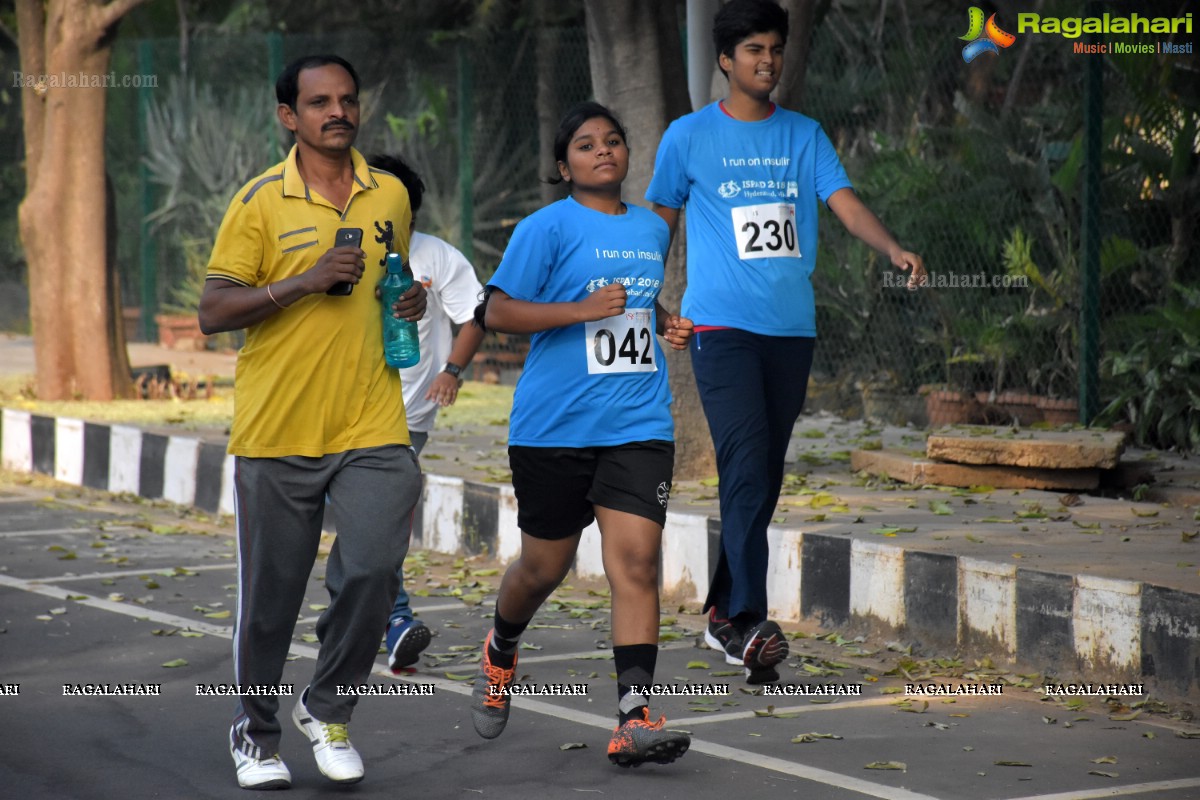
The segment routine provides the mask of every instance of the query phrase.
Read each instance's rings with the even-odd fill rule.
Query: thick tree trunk
[[[543,206],[561,199],[565,196],[565,189],[562,184],[551,184],[545,179],[557,173],[554,167],[553,145],[558,123],[565,109],[561,108],[560,98],[560,77],[562,73],[560,61],[564,48],[552,20],[552,11],[547,4],[556,0],[540,0],[536,8],[537,20],[536,53],[537,73],[536,77],[539,155],[537,163],[541,200]]]
[[[652,175],[657,145],[669,122],[691,111],[680,34],[679,5],[675,2],[644,3],[639,0],[585,0],[589,56],[595,100],[611,108],[623,121],[630,136],[631,160],[629,175],[623,187],[626,201],[645,205],[644,195]],[[689,354],[667,350],[667,363],[674,402],[676,448],[675,477],[683,481],[714,475],[715,461],[708,429],[697,394]],[[666,266],[666,284],[661,299],[664,308],[677,312],[687,278],[683,226],[682,222]]]
[[[109,71],[111,38],[118,19],[143,0],[115,0],[109,4],[86,0],[17,0],[22,72],[28,76],[48,75],[46,85],[21,90],[25,129],[27,168],[26,194],[19,210],[19,229],[29,271],[30,303],[39,398],[58,399],[79,396],[100,401],[131,394],[132,386],[120,327],[119,306],[114,306],[115,288],[110,277],[110,208],[106,196],[104,139],[106,88],[62,85],[69,77],[80,83],[101,80]]]
[[[807,65],[811,49],[813,32],[817,19],[823,16],[829,4],[829,0],[782,0],[781,5],[789,11],[788,38],[784,53],[784,66],[780,82],[775,93],[775,99],[782,107],[802,112]]]

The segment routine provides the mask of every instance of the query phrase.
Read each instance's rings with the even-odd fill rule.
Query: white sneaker
[[[346,784],[355,783],[363,779],[364,769],[360,755],[349,741],[347,725],[343,723],[324,723],[315,719],[307,709],[304,702],[308,692],[307,687],[298,700],[292,715],[294,723],[312,744],[315,757],[320,772],[334,782]]]
[[[249,757],[231,746],[231,753],[235,764],[239,786],[246,789],[264,790],[269,789],[288,789],[291,785],[291,776],[289,770],[277,754],[265,759],[257,759]]]

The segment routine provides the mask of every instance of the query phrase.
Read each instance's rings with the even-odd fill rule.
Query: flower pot
[[[155,316],[160,347],[176,350],[205,350],[209,337],[201,332],[197,315],[174,315],[160,314]]]
[[[926,410],[930,427],[940,427],[946,425],[978,423],[981,416],[981,407],[976,398],[964,392],[940,389],[929,391],[926,395]]]
[[[998,396],[996,402],[1001,409],[1011,420],[1015,420],[1020,426],[1027,426],[1042,420],[1042,413],[1038,406],[1039,400],[1044,399],[1023,392],[1013,391],[1005,391]]]
[[[1074,399],[1040,398],[1037,405],[1043,421],[1051,425],[1063,425],[1078,424],[1080,420],[1078,401]]]

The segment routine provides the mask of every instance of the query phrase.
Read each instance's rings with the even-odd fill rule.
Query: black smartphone
[[[339,247],[348,246],[361,247],[363,232],[358,228],[341,228],[336,231],[334,246]],[[351,295],[353,288],[353,284],[346,281],[336,283],[327,290],[327,295],[340,296]]]

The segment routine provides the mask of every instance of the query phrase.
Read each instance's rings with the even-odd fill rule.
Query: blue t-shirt
[[[670,124],[657,151],[655,173],[645,196],[649,201],[672,208],[686,207],[688,284],[682,302],[682,315],[701,325],[733,327],[764,335],[815,336],[815,307],[810,279],[817,257],[817,201],[826,202],[835,191],[852,186],[829,139],[815,120],[777,106],[769,118],[756,122],[736,121],[715,102]]]
[[[567,197],[536,212],[519,223],[490,284],[518,300],[547,303],[581,301],[593,290],[618,280],[627,290],[626,314],[608,319],[550,329],[533,335],[529,354],[515,391],[509,438],[509,444],[546,447],[610,446],[645,440],[673,440],[673,424],[669,409],[671,398],[663,355],[656,337],[655,302],[662,285],[670,232],[660,217],[644,208],[628,204],[626,214],[610,215],[590,209]]]

